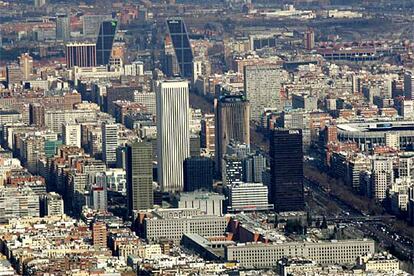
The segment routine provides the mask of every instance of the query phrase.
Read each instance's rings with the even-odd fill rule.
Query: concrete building
[[[202,148],[206,149],[208,153],[212,156],[214,156],[215,152],[215,119],[214,114],[205,114],[201,121],[201,127],[200,144],[201,148]]]
[[[33,74],[33,59],[28,53],[24,53],[20,55],[19,60],[19,65],[22,72],[23,80],[29,80],[32,78]]]
[[[233,185],[229,189],[229,205],[227,210],[230,212],[255,211],[262,211],[271,210],[274,208],[273,204],[268,204],[268,187],[260,183],[238,183]]]
[[[110,166],[115,165],[116,163],[116,149],[118,146],[118,127],[116,124],[104,123],[102,125],[102,158],[105,163]]]
[[[27,217],[40,217],[40,205],[39,196],[35,194],[31,188],[25,187],[22,188],[18,187],[4,187],[0,189],[0,222],[5,223],[11,219]]]
[[[391,274],[400,270],[400,263],[398,259],[391,255],[391,254],[384,252],[385,253],[368,254],[359,258],[359,263],[366,272],[376,272],[378,271],[383,272],[387,272]]]
[[[141,91],[143,92],[135,91],[134,92],[134,102],[140,103],[146,107],[147,111],[148,112],[154,115],[156,114],[156,93],[154,92],[147,92]]]
[[[282,87],[281,83],[287,79],[287,72],[275,65],[252,65],[244,67],[244,92],[247,99],[250,103],[251,108],[250,119],[258,122],[266,109],[275,109],[282,110],[282,105],[280,91]]]
[[[92,237],[93,245],[98,247],[105,248],[107,247],[107,227],[106,223],[102,222],[94,222],[92,226]]]
[[[92,201],[91,208],[100,212],[107,212],[108,206],[107,194],[107,190],[106,186],[92,186],[91,191],[91,197]]]
[[[66,123],[68,124],[63,124],[62,128],[63,144],[69,146],[75,146],[81,148],[81,128],[80,124],[74,124]]]
[[[223,206],[224,196],[220,194],[215,193],[203,192],[199,191],[197,192],[181,193],[179,197],[178,208],[194,208],[198,209],[207,215],[222,216],[223,214]]]
[[[139,218],[137,225],[140,237],[141,237],[149,241],[166,240],[170,240],[177,244],[179,243],[184,233],[193,234],[198,234],[205,237],[214,236],[221,236],[225,233],[228,223],[226,217],[220,216],[204,215],[199,209],[179,209],[174,208],[170,209],[158,209],[150,211],[138,216]]]
[[[331,240],[333,241],[310,242],[286,242],[269,244],[259,243],[238,244],[235,246],[228,246],[226,250],[226,259],[229,261],[238,261],[241,267],[248,268],[271,268],[275,266],[278,260],[285,256],[289,256],[293,254],[304,258],[313,260],[320,264],[326,265],[333,264],[355,264],[358,257],[368,254],[373,254],[375,251],[375,242],[372,240]]]
[[[308,111],[314,111],[318,109],[318,100],[317,98],[304,93],[300,94],[293,94],[292,97],[292,107],[295,109],[302,109]]]
[[[45,215],[48,216],[63,215],[64,213],[64,202],[62,198],[58,193],[52,192],[46,195],[44,203],[45,204],[44,208],[45,212]]]
[[[379,156],[372,160],[372,165],[371,186],[369,196],[374,199],[380,201],[384,200],[387,195],[387,191],[391,185],[394,181],[393,161],[392,158],[382,157]]]
[[[158,181],[163,191],[168,192],[175,192],[182,191],[184,186],[183,175],[183,163],[186,158],[190,156],[189,108],[189,101],[188,82],[181,80],[170,80],[168,81],[160,81],[157,85],[157,139],[158,161]]]

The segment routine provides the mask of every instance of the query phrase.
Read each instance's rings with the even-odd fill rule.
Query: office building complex
[[[229,188],[229,205],[227,209],[230,212],[253,211],[264,211],[273,209],[273,204],[268,204],[268,187],[260,183],[236,183]]]
[[[215,139],[215,151],[216,173],[222,174],[222,159],[226,151],[227,146],[230,142],[232,140],[249,145],[250,143],[250,129],[249,125],[250,111],[250,105],[243,95],[224,95],[215,101],[215,128],[216,132]]]
[[[222,160],[222,176],[223,184],[226,185],[230,186],[237,183],[241,183],[243,180],[243,163],[242,158],[241,158],[236,155],[231,155],[225,154]]]
[[[133,211],[137,211],[147,209],[151,209],[153,206],[153,185],[152,146],[151,142],[140,142],[136,141],[127,146],[127,158],[126,162],[127,184],[127,201],[129,214],[132,215]]]
[[[75,66],[82,67],[96,67],[96,44],[92,43],[68,43],[66,46],[66,62],[67,68],[71,68]]]
[[[223,216],[223,209],[224,195],[214,193],[199,191],[194,192],[180,193],[178,204],[178,208],[194,208],[198,209],[204,213],[204,214],[208,215]]]
[[[100,24],[98,36],[96,46],[96,57],[97,65],[108,65],[109,61],[111,55],[113,43],[115,36],[117,28],[118,22],[115,20],[107,20],[109,21],[104,21]]]
[[[70,40],[70,31],[71,33],[70,26],[70,19],[67,14],[57,14],[56,17],[56,40],[61,40],[65,42]]]
[[[313,260],[321,264],[329,265],[330,264],[354,264],[358,257],[368,254],[373,254],[375,251],[375,242],[372,240],[343,240],[339,241],[333,240],[334,241],[312,242],[286,242],[269,244],[259,243],[252,243],[226,247],[226,260],[238,261],[241,267],[250,268],[270,268],[274,267],[277,261],[283,257],[292,255],[299,256]]]
[[[302,137],[302,130],[296,130],[276,129],[271,133],[270,142],[270,157],[271,177],[270,198],[270,202],[274,204],[276,211],[280,212],[289,211],[298,211],[303,210],[304,206],[303,173],[303,160]]]
[[[104,162],[108,165],[112,165],[116,164],[116,149],[118,146],[118,126],[115,124],[102,123],[102,158]]]
[[[204,157],[191,157],[184,160],[184,191],[189,192],[199,190],[204,190],[208,191],[213,189],[213,183],[214,167],[213,162],[210,158]]]
[[[190,156],[189,111],[189,101],[188,82],[181,80],[172,80],[168,81],[160,81],[157,85],[157,139],[158,161],[158,179],[163,191],[173,192],[182,191],[184,186],[183,171],[183,163],[186,158]]]
[[[287,72],[275,65],[249,65],[244,67],[244,92],[250,104],[250,118],[255,121],[259,121],[262,115],[267,109],[274,109],[281,110],[283,106],[281,100],[280,91],[282,87],[280,83],[287,79]]]
[[[185,23],[183,19],[177,18],[172,19],[167,19],[167,25],[168,29],[175,55],[180,71],[181,77],[188,78],[192,77],[192,71],[193,55],[192,50]]]
[[[205,215],[199,209],[189,208],[172,208],[168,209],[158,209],[148,212],[140,213],[138,217],[137,227],[138,227],[140,237],[150,241],[168,240],[178,244],[184,234],[198,234],[202,236],[221,236],[225,233],[228,223],[227,218],[223,216]]]

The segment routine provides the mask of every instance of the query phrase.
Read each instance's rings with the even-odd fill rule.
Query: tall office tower
[[[153,177],[152,154],[152,143],[147,141],[143,142],[135,141],[127,146],[126,151],[126,163],[127,185],[127,198],[129,215],[132,215],[134,210],[135,211],[146,209],[151,209],[153,206]]]
[[[117,132],[118,128],[116,124],[104,123],[102,125],[102,156],[103,160],[107,165],[111,166],[116,164],[116,150],[118,146],[118,136]]]
[[[66,123],[68,124],[63,124],[62,128],[63,144],[69,146],[75,146],[80,148],[81,146],[81,128],[80,124],[74,124]]]
[[[22,80],[23,76],[20,68],[19,65],[15,64],[10,64],[6,66],[6,81],[9,88],[14,85],[16,84],[20,84]]]
[[[177,192],[183,190],[183,163],[186,158],[190,156],[189,108],[189,99],[188,82],[181,80],[169,80],[158,82],[156,91],[157,119],[157,139],[158,161],[158,177],[159,183],[163,191],[168,192]]]
[[[295,130],[277,129],[272,131],[270,139],[270,163],[271,173],[270,202],[274,204],[275,210],[279,212],[290,211],[299,211],[304,209],[303,169],[303,157],[302,134],[302,130]]]
[[[167,25],[169,33],[174,50],[176,59],[179,66],[180,70],[181,77],[188,78],[192,78],[193,62],[193,55],[192,50],[185,23],[183,19],[177,18],[167,20]]]
[[[203,148],[207,150],[213,157],[215,153],[215,125],[214,114],[205,114],[201,121],[201,127],[200,144],[201,148]]]
[[[195,157],[200,156],[200,137],[198,134],[192,133],[190,135],[190,155],[191,157]]]
[[[70,26],[70,19],[67,14],[57,14],[56,17],[56,40],[69,41],[70,39],[70,31],[71,33]]]
[[[304,45],[306,50],[312,50],[315,46],[315,35],[313,30],[310,29],[306,31],[304,35]]]
[[[103,21],[108,21],[112,19],[112,16],[108,14],[109,15],[100,15],[86,14],[82,16],[82,22],[83,32],[82,32],[84,37],[96,38],[100,26]]]
[[[254,153],[256,154],[250,154],[245,158],[243,160],[243,177],[244,177],[243,181],[249,183],[259,183],[263,181],[262,179],[262,175],[266,168],[266,159],[263,155],[259,153]]]
[[[46,4],[46,0],[34,0],[34,6],[37,8],[44,6]]]
[[[191,157],[184,160],[184,191],[189,192],[199,190],[204,190],[208,191],[212,190],[213,186],[213,181],[214,167],[213,162],[210,158],[204,157]]]
[[[92,237],[93,245],[99,247],[107,247],[107,227],[106,223],[102,222],[103,221],[99,221],[92,224]]]
[[[388,157],[381,157],[379,156],[372,160],[372,171],[370,187],[368,190],[368,196],[378,201],[381,201],[385,199],[387,195],[387,192],[394,181],[394,172],[393,159]]]
[[[281,83],[287,79],[287,72],[276,65],[251,65],[244,67],[244,90],[247,100],[249,100],[251,108],[251,119],[258,122],[266,109],[274,109],[276,108],[280,111],[283,107],[280,96]]]
[[[64,202],[62,198],[62,196],[55,192],[49,192],[45,197],[43,201],[43,205],[44,215],[49,216],[56,216],[63,215],[64,213]]]
[[[216,132],[215,137],[215,143],[216,173],[221,175],[222,159],[226,151],[227,146],[230,142],[232,140],[250,145],[250,129],[249,125],[250,111],[250,105],[243,95],[224,95],[215,100],[215,128]]]
[[[414,101],[414,72],[412,71],[406,71],[404,75],[404,95],[406,98],[407,99],[413,99]]]
[[[88,43],[84,42],[85,43],[68,43],[66,46],[66,60],[67,68],[71,68],[75,66],[82,67],[96,67],[96,44],[92,43]]]
[[[99,28],[99,32],[96,45],[96,49],[97,65],[108,65],[111,54],[118,23],[115,19],[102,22]]]
[[[19,65],[22,73],[23,79],[24,80],[30,80],[32,76],[33,68],[33,58],[27,53],[23,53],[19,58]]]

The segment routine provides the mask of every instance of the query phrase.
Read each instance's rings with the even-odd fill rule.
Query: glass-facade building
[[[188,78],[192,76],[192,69],[193,55],[190,42],[188,35],[187,30],[185,23],[182,19],[167,19],[167,25],[172,44],[173,44],[174,50],[180,70],[181,77]]]
[[[109,61],[111,55],[113,43],[118,23],[115,19],[102,22],[99,28],[99,32],[96,45],[96,61],[97,65],[108,65]]]

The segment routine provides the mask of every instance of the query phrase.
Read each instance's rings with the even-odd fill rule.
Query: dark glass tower
[[[117,20],[111,20],[109,21],[103,21],[99,28],[99,32],[96,45],[96,60],[97,65],[108,65],[111,54],[114,39],[117,27]]]
[[[192,69],[193,55],[185,23],[182,19],[179,18],[175,19],[167,19],[167,26],[176,57],[180,70],[181,76],[189,79],[192,75]]]
[[[202,189],[207,191],[212,190],[213,182],[213,172],[214,174],[213,162],[210,158],[202,157],[191,157],[184,160],[184,191],[189,192]]]
[[[250,105],[243,95],[223,95],[215,100],[215,151],[216,173],[221,175],[222,171],[222,159],[226,151],[227,146],[231,140],[249,145],[250,145],[250,129],[249,125],[250,113]]]
[[[130,216],[134,210],[149,209],[153,207],[153,188],[152,183],[153,183],[152,148],[151,142],[134,142],[126,147],[126,153],[127,157],[126,160],[127,188],[127,195],[128,209]]]
[[[303,168],[302,130],[298,130],[276,129],[271,133],[270,142],[271,177],[270,202],[273,203],[277,212],[294,211],[300,211],[304,210]]]

